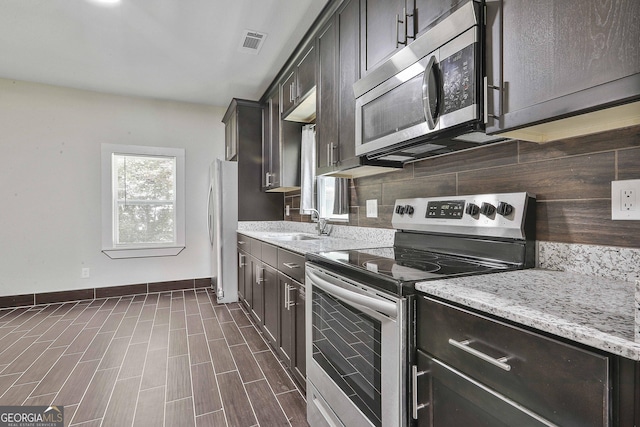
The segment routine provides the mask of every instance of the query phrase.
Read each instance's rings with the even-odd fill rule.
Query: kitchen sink
[[[275,234],[273,235],[269,235],[268,238],[276,240],[289,241],[315,240],[319,240],[319,237],[303,234]]]

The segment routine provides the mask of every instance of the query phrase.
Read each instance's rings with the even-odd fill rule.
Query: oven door
[[[308,407],[307,415],[310,426],[406,426],[405,396],[406,358],[406,343],[404,326],[406,309],[406,300],[379,291],[308,263],[305,272],[307,293],[306,306],[307,315],[306,326]]]
[[[474,26],[444,45],[423,57],[413,64],[356,99],[356,154],[378,157],[386,152],[414,144],[416,146],[403,149],[405,153],[419,156],[431,151],[436,152],[446,150],[448,142],[437,142],[440,137],[454,138],[459,127],[459,133],[466,133],[481,121],[481,110],[482,70],[478,39],[478,27]],[[417,145],[415,141],[421,139],[434,141]]]

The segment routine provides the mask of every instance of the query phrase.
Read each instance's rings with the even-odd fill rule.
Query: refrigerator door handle
[[[207,208],[208,218],[208,230],[210,242],[212,247],[214,246],[214,224],[213,219],[214,209],[212,205],[213,201],[214,193],[213,185],[211,182],[209,188],[208,204]]]

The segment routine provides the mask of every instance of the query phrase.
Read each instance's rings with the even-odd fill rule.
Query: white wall
[[[214,158],[224,156],[224,126],[221,122],[225,109],[200,105],[109,95],[10,80],[0,79],[0,295],[10,295],[89,288],[194,278],[211,276],[210,253],[206,221],[209,164]],[[178,256],[141,259],[112,260],[101,252],[100,159],[100,143],[180,147],[186,149],[186,248]],[[90,278],[80,279],[82,267],[90,267]]]

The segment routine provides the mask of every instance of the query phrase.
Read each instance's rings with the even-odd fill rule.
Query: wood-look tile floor
[[[239,304],[218,305],[208,288],[41,306],[0,310],[0,405],[64,405],[65,426],[144,426],[188,427],[221,426],[306,426],[306,403],[289,376]]]

